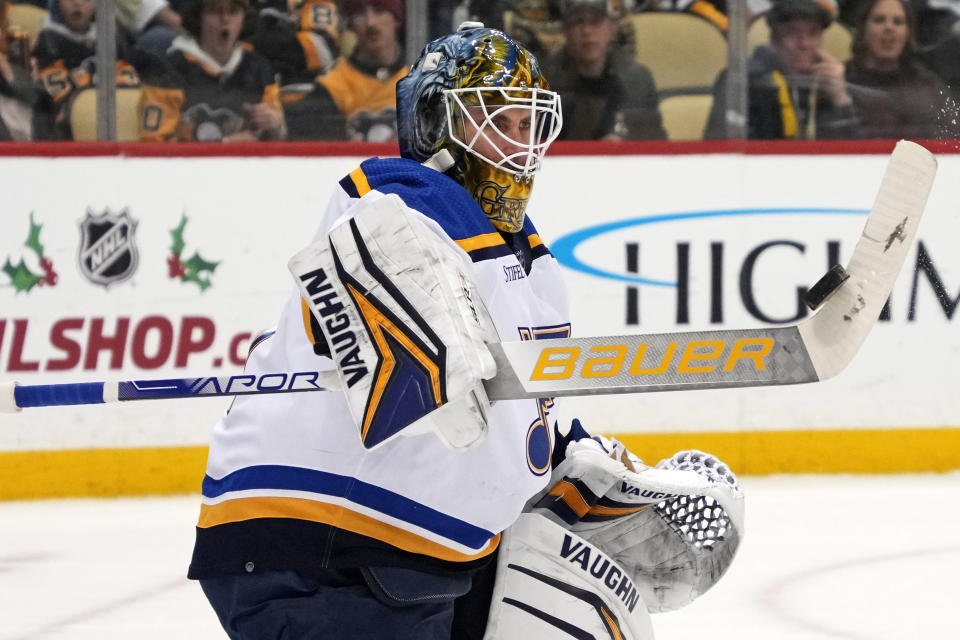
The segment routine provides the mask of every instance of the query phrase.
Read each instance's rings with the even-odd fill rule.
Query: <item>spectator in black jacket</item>
[[[567,0],[561,5],[565,43],[561,51],[547,60],[544,65],[544,75],[549,79],[552,89],[560,94],[564,121],[561,139],[609,140],[666,139],[662,124],[657,90],[650,70],[616,47],[618,12],[605,0]]]
[[[748,108],[747,137],[751,139],[839,139],[860,137],[859,125],[852,98],[844,83],[844,66],[825,49],[822,40],[823,32],[832,22],[836,13],[815,0],[777,0],[766,15],[770,31],[770,46],[759,46],[748,61]],[[724,69],[715,84],[713,105],[705,132],[705,138],[727,138],[726,74]]]

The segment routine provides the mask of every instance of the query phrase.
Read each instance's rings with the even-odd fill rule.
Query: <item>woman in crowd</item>
[[[916,24],[915,15],[909,0],[868,0],[863,6],[856,23],[851,61],[846,63],[845,78],[861,121],[861,130],[864,138],[906,138],[919,139],[945,137],[950,119],[955,117],[947,107],[946,91],[940,79],[923,65],[916,54],[915,35]]]

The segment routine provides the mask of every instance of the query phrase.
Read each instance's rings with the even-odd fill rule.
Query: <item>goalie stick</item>
[[[877,319],[912,244],[936,171],[936,159],[925,148],[911,142],[900,141],[892,154],[875,201],[847,268],[845,279],[831,271],[834,282],[816,286],[819,309],[796,325],[770,328],[721,330],[512,342],[488,345],[497,363],[497,375],[483,384],[490,400],[560,396],[784,385],[821,381],[837,375],[851,361]],[[304,371],[232,376],[33,385],[0,384],[0,411],[12,412],[27,407],[92,404],[119,401],[329,390],[342,388],[336,371]]]

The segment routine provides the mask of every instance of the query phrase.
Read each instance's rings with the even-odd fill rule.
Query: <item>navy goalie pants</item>
[[[297,640],[353,638],[395,640],[447,640],[451,638],[455,599],[467,593],[471,587],[471,576],[445,577],[395,567],[368,567],[356,569],[327,570],[307,576],[293,571],[270,571],[200,580],[201,586],[229,637],[234,640]]]

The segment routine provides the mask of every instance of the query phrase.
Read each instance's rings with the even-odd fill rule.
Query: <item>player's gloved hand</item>
[[[603,550],[629,571],[650,611],[664,611],[678,608],[690,602],[708,589],[718,580],[732,560],[743,532],[743,497],[733,472],[714,456],[698,451],[682,451],[652,467],[646,465],[614,438],[593,437],[581,439],[567,444],[565,459],[555,468],[550,489],[531,503],[533,510],[568,528]]]

